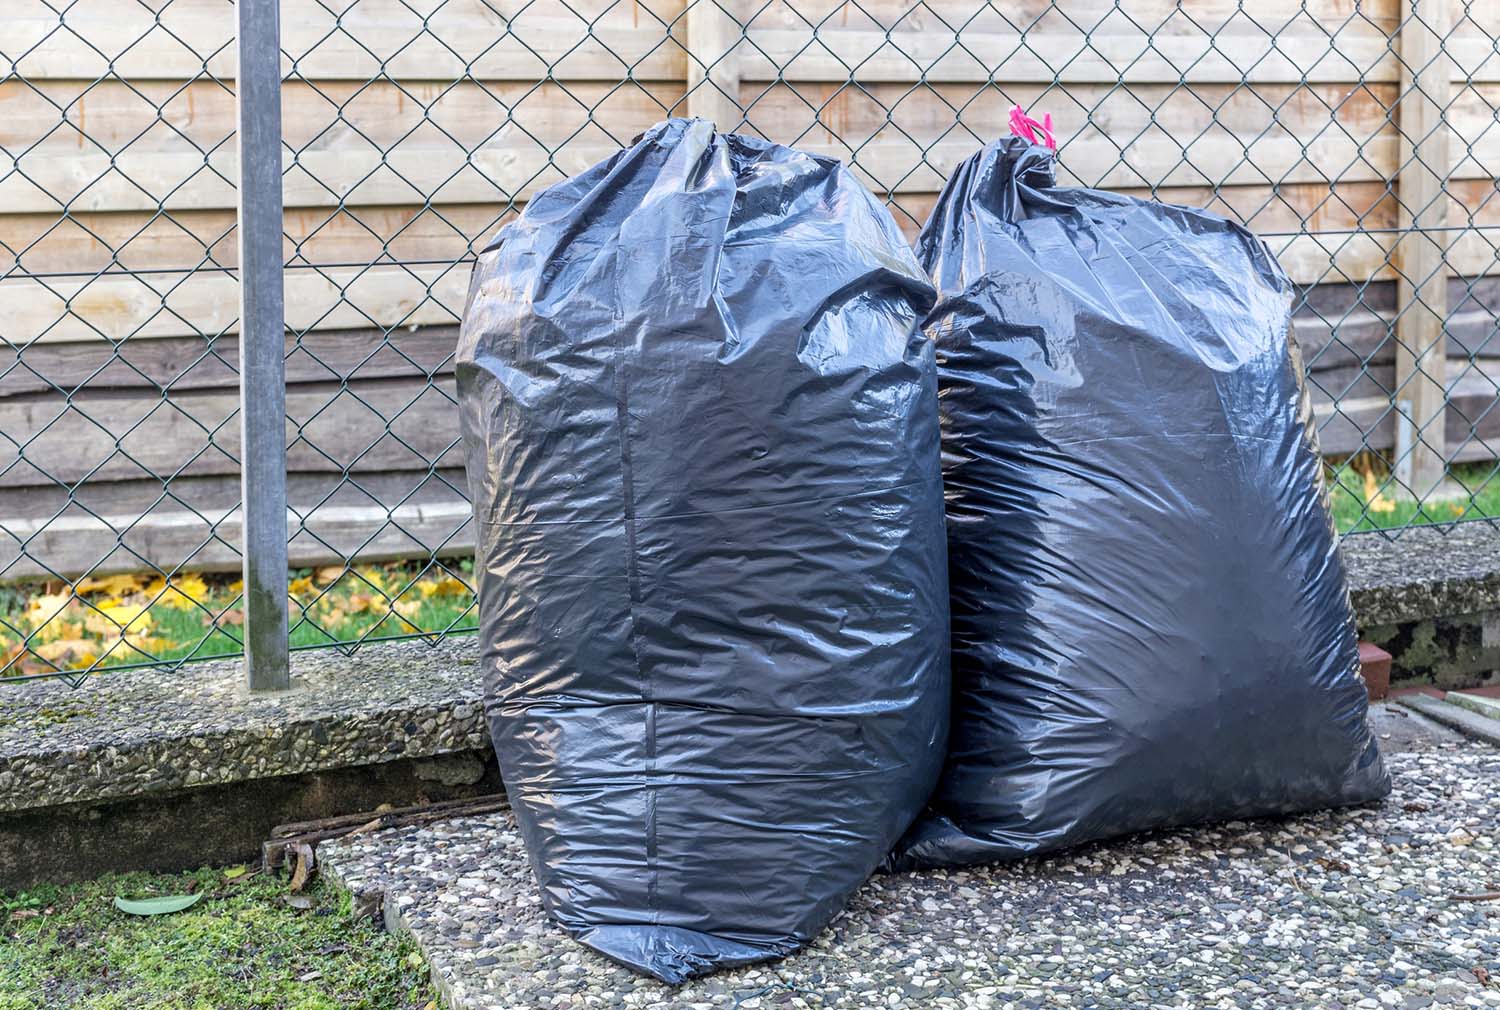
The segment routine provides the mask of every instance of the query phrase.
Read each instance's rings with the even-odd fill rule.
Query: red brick
[[[1392,661],[1391,655],[1376,645],[1366,642],[1358,642],[1361,675],[1365,681],[1370,701],[1384,699],[1389,691]]]

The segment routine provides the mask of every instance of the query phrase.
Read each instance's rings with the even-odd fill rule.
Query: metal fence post
[[[243,540],[244,638],[248,684],[252,691],[284,690],[290,686],[288,646],[288,535],[286,482],[282,159],[279,0],[239,0],[237,7],[238,72],[236,89],[239,161],[238,228],[240,280],[240,395]]]

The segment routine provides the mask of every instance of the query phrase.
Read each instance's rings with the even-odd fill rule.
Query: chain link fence
[[[12,0],[0,36],[0,680],[63,677],[77,684],[94,670],[239,654],[247,637],[241,551],[250,525],[287,515],[291,648],[352,647],[375,639],[440,636],[473,627],[472,537],[458,442],[451,357],[473,254],[539,190],[605,157],[665,116],[687,115],[847,161],[913,236],[957,161],[1005,130],[1011,104],[1054,115],[1063,181],[1211,208],[1265,236],[1300,289],[1294,313],[1340,526],[1352,532],[1448,524],[1498,515],[1500,307],[1500,8],[1455,0],[1116,0],[926,0],[240,0]],[[280,89],[280,146],[259,144],[245,156],[279,163],[281,205],[237,181],[238,79],[235,25],[253,13],[280,31]],[[274,389],[240,363],[259,326],[241,323],[240,213],[248,223],[280,220],[284,326]],[[247,510],[241,462],[285,455],[285,501]],[[244,446],[245,418],[285,388],[285,438]]]

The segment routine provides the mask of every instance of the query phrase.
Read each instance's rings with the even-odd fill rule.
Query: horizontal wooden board
[[[565,80],[618,79],[630,72],[642,79],[680,79],[686,75],[685,51],[671,39],[683,35],[681,0],[634,0],[628,5],[605,0],[364,0],[321,3],[316,0],[282,0],[283,72],[313,79],[366,79],[383,74],[413,80],[450,80],[468,74],[481,79],[532,80],[550,73]],[[40,0],[11,0],[0,28],[0,77],[13,72],[25,78],[92,79],[112,74],[131,80],[180,80],[207,74],[224,80],[235,76],[234,7],[228,0],[148,0],[137,4],[111,0],[77,0],[67,6],[68,32],[58,32],[57,10]]]
[[[141,571],[149,567],[207,571],[233,571],[242,564],[237,546],[243,541],[240,513],[236,509],[216,512],[158,511],[143,515],[69,515],[48,521],[0,518],[0,525],[14,535],[0,538],[0,580],[82,576]],[[472,508],[466,503],[428,504],[409,503],[391,508],[368,506],[318,509],[304,515],[289,511],[289,563],[296,568],[338,563],[356,555],[361,562],[473,554]]]
[[[8,439],[0,443],[0,470],[8,487],[51,486],[82,481],[158,479],[239,472],[238,392],[234,391],[184,391],[165,398],[160,395],[85,391],[64,402],[52,395],[0,401],[0,430],[22,435],[19,448]],[[289,472],[356,472],[409,471],[462,465],[452,377],[442,376],[429,382],[421,379],[369,380],[340,385],[328,383],[292,386],[287,390]]]
[[[747,36],[738,53],[743,75],[758,80],[965,81],[987,80],[1157,83],[1254,80],[1260,82],[1395,80],[1398,66],[1387,35],[1398,25],[1394,0],[1376,3],[1268,1],[1260,4],[1195,2],[1190,10],[1164,0],[1126,0],[1118,5],[1076,0],[1008,8],[954,1],[778,3],[737,5]],[[284,72],[322,80],[363,80],[384,74],[396,79],[567,80],[681,80],[687,72],[682,0],[639,0],[627,5],[598,0],[374,0],[335,4],[288,0],[283,5]],[[0,26],[0,69],[35,79],[93,79],[113,73],[134,80],[233,77],[232,8],[226,0],[181,0],[128,4],[112,0],[80,0],[68,6],[68,32],[58,32],[56,11],[39,0],[17,0]],[[1457,75],[1478,81],[1500,78],[1490,28],[1483,14],[1465,19],[1449,40]]]
[[[179,211],[168,214],[130,213],[79,213],[63,219],[43,214],[0,215],[0,279],[21,274],[84,277],[103,271],[159,272],[200,267],[231,268],[238,264],[234,211]],[[283,255],[291,265],[431,264],[461,258],[484,247],[504,223],[520,211],[520,207],[507,204],[455,204],[438,207],[291,208],[285,212]],[[20,255],[13,258],[3,252],[6,247]]]
[[[221,271],[209,273],[172,273],[111,274],[99,278],[0,279],[0,297],[10,314],[3,322],[5,339],[16,344],[68,341],[183,336],[213,337],[237,330],[238,290],[232,274]],[[291,268],[285,274],[286,322],[291,331],[450,324],[459,322],[468,287],[468,262],[435,265],[316,268]]]
[[[788,85],[742,87],[747,131],[849,162],[877,192],[937,191],[954,166],[988,139],[1005,133],[1009,106],[1015,102],[1054,110],[1063,144],[1060,182],[1098,186],[1230,185],[1383,180],[1394,176],[1398,154],[1389,111],[1395,95],[1391,86],[1142,86],[1126,90],[1108,86]],[[656,121],[680,94],[680,88],[587,86],[326,84],[321,91],[295,82],[285,88],[285,202],[292,207],[517,201],[606,157]],[[233,208],[232,101],[217,85],[199,82],[175,95],[102,83],[76,99],[0,85],[0,148],[21,151],[14,174],[0,170],[0,204],[12,213],[73,211]],[[1500,102],[1500,85],[1465,90],[1450,114],[1466,153],[1453,177],[1491,179],[1500,165],[1500,133],[1487,129]],[[163,102],[162,123],[153,127],[155,102]]]
[[[239,505],[241,490],[239,474],[184,476],[172,481],[171,498],[164,498],[160,481],[140,480],[90,482],[73,489],[58,486],[0,487],[0,515],[15,519],[38,519],[75,514],[125,516],[159,511],[226,511]],[[462,468],[445,468],[434,471],[399,471],[353,474],[296,472],[288,475],[288,502],[299,515],[320,507],[364,507],[379,503],[448,504],[467,501],[466,478]]]
[[[238,337],[232,334],[212,339],[186,337],[126,341],[116,344],[104,341],[42,343],[26,348],[0,347],[0,400],[47,394],[62,397],[82,391],[153,389],[168,395],[203,389],[234,389],[238,387]],[[287,338],[285,366],[288,384],[352,380],[441,377],[452,374],[458,326],[448,325],[386,331],[375,329],[315,331]]]
[[[1455,462],[1500,457],[1500,393],[1496,390],[1500,376],[1500,358],[1471,364],[1449,378],[1449,404],[1446,414],[1445,442],[1449,460]],[[1318,426],[1320,449],[1325,455],[1347,455],[1367,448],[1390,452],[1394,448],[1397,412],[1387,395],[1371,395],[1362,397],[1347,397],[1314,405],[1314,413]]]

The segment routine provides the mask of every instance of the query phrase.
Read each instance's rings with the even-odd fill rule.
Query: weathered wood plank
[[[238,509],[202,514],[180,511],[114,516],[67,516],[47,521],[5,518],[0,522],[12,535],[0,539],[0,580],[42,577],[72,577],[141,571],[149,566],[207,571],[232,571],[240,568],[239,545],[243,533]],[[304,516],[289,510],[289,564],[299,567],[338,563],[356,554],[362,563],[418,557],[467,555],[473,553],[472,509],[466,502],[435,505],[403,505],[389,509],[376,506],[318,509]]]
[[[231,510],[240,502],[240,480],[235,474],[180,477],[172,482],[170,498],[165,498],[161,481],[139,480],[88,482],[74,489],[56,486],[0,487],[0,515],[14,519],[40,519],[64,515],[102,515],[125,516],[166,509],[208,512]],[[396,471],[353,474],[293,472],[288,475],[288,502],[300,515],[323,506],[345,508],[366,507],[376,503],[429,505],[467,502],[466,479],[462,467],[424,471]]]
[[[9,439],[0,444],[0,480],[6,487],[43,486],[91,481],[132,480],[239,472],[238,393],[219,391],[189,391],[169,396],[84,391],[63,402],[54,396],[20,397],[0,402],[0,430],[21,434],[19,449]],[[414,471],[461,465],[454,386],[450,376],[432,380],[367,380],[341,386],[329,383],[295,386],[287,390],[289,472],[341,472]]]
[[[548,75],[570,80],[620,79],[630,73],[642,80],[682,80],[686,66],[681,46],[662,39],[674,31],[680,40],[682,0],[639,0],[627,6],[605,0],[360,0],[356,3],[325,4],[312,0],[283,0],[281,21],[284,73],[315,79],[365,80],[385,74],[397,79],[452,80],[467,74],[479,79],[528,81]],[[134,81],[191,79],[205,74],[225,80],[234,77],[233,8],[228,0],[153,0],[125,4],[114,0],[78,0],[67,7],[68,32],[58,32],[57,10],[39,0],[13,0],[0,24],[0,77],[12,72],[29,79],[94,79],[112,74]]]
[[[1038,11],[979,8],[954,0],[874,4],[831,2],[765,5],[750,19],[744,69],[747,80],[909,80],[919,72],[932,81],[1050,81],[1059,73],[1070,82],[1280,81],[1394,80],[1397,72],[1384,30],[1392,20],[1389,2],[1364,5],[1356,17],[1347,3],[1298,4],[1287,0],[1268,0],[1247,17],[1241,4],[1195,3],[1191,15],[1162,0],[1132,0],[1117,7],[1078,0],[1064,0]],[[450,0],[367,0],[338,9],[306,0],[288,0],[283,15],[284,70],[311,79],[367,79],[385,73],[396,79],[443,80],[469,75],[480,80],[597,79],[682,80],[686,74],[683,4],[664,0],[625,6],[594,0],[566,4],[558,0]],[[0,69],[33,78],[95,79],[112,71],[133,80],[234,76],[225,0],[183,0],[152,7],[85,0],[69,7],[70,33],[55,33],[57,15],[39,0],[16,0],[19,9],[0,24]],[[1455,38],[1462,65],[1478,77],[1495,71],[1482,32]]]
[[[73,214],[65,218],[44,214],[0,214],[0,278],[10,275],[88,274],[107,270],[157,272],[198,267],[236,267],[233,210],[215,211],[178,211],[169,215],[131,212]],[[459,259],[479,250],[522,207],[504,204],[453,204],[437,207],[290,208],[284,214],[284,255],[289,263],[304,265],[431,263]]]
[[[48,392],[59,397],[82,391],[154,389],[171,395],[192,390],[233,389],[239,385],[237,335],[208,338],[166,338],[113,343],[102,341],[39,344],[26,348],[0,347],[0,400]],[[375,329],[317,331],[286,338],[286,371],[289,384],[352,380],[451,375],[458,329],[457,325],[386,331]]]
[[[1500,458],[1500,359],[1467,364],[1462,374],[1451,383],[1443,423],[1446,460],[1453,462]],[[1347,455],[1367,448],[1389,452],[1395,447],[1396,410],[1388,396],[1373,395],[1316,403],[1313,411],[1318,424],[1320,448],[1325,455]]]
[[[744,114],[740,104],[740,50],[746,29],[739,19],[740,4],[732,0],[690,3],[686,15],[687,28],[686,111],[689,116],[705,119],[716,124],[719,131],[738,131]]]
[[[1444,328],[1448,271],[1447,247],[1451,238],[1446,229],[1451,199],[1445,190],[1451,165],[1450,132],[1444,118],[1449,103],[1451,68],[1443,44],[1453,22],[1452,0],[1402,0],[1403,22],[1398,43],[1401,55],[1401,94],[1398,111],[1402,156],[1397,180],[1401,236],[1395,251],[1397,264],[1396,387],[1392,395],[1398,414],[1397,423],[1409,437],[1410,451],[1395,463],[1397,476],[1419,500],[1442,482],[1446,469],[1444,406],[1446,401]]]
[[[1385,180],[1396,168],[1396,141],[1387,119],[1393,88],[1199,86],[1186,89],[1147,84],[1127,91],[1099,84],[1046,89],[1030,87],[783,85],[741,87],[747,131],[849,161],[877,191],[936,192],[954,165],[989,138],[1005,134],[1009,104],[1018,99],[1058,108],[1063,146],[1061,182],[1101,186],[1255,184]],[[289,83],[284,90],[288,140],[286,198],[288,207],[517,201],[609,155],[680,101],[681,87],[544,86],[535,92],[520,85],[320,85]],[[12,113],[0,128],[0,147],[23,152],[14,163],[24,171],[6,176],[0,163],[0,204],[13,212],[154,210],[159,202],[175,211],[233,207],[229,98],[216,85],[199,82],[178,94],[142,87],[148,102],[121,84],[101,84],[76,97],[57,84],[38,91],[0,87],[0,110]],[[1477,105],[1466,128],[1475,134],[1477,162],[1500,160],[1500,139],[1484,131]],[[157,101],[171,129],[151,129]]]
[[[0,279],[0,296],[10,313],[0,321],[0,338],[15,344],[196,335],[210,338],[236,330],[235,280],[226,271],[118,274],[96,278]],[[289,268],[286,277],[286,325],[293,331],[448,324],[460,322],[470,267],[466,261],[434,265],[313,268]]]

